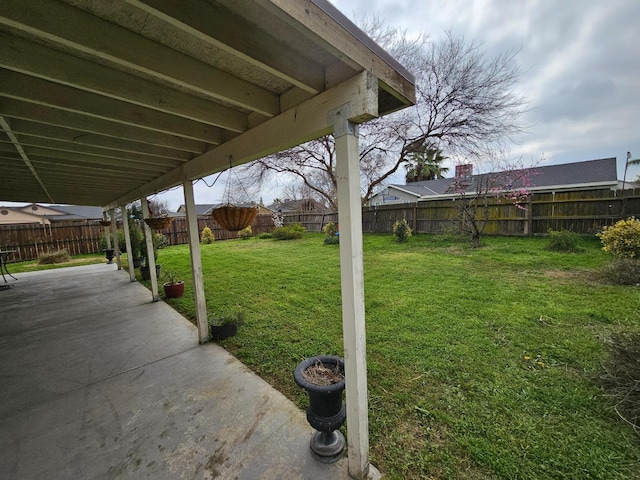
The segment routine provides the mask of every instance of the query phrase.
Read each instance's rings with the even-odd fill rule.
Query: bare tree
[[[513,91],[522,74],[515,61],[515,50],[495,57],[488,57],[479,44],[448,34],[441,41],[429,42],[423,34],[412,41],[406,33],[385,25],[374,17],[364,18],[363,29],[416,74],[417,102],[415,106],[372,121],[360,128],[360,155],[362,198],[363,204],[380,188],[385,185],[412,153],[426,148],[444,151],[450,157],[478,159],[502,148],[525,128],[519,118],[525,109],[525,100]],[[324,198],[333,209],[336,205],[335,151],[333,137],[326,136],[295,148],[255,161],[247,167],[253,183],[261,182],[273,174],[285,174],[297,179]]]
[[[461,231],[469,235],[473,243],[474,248],[480,247],[480,239],[487,224],[490,220],[490,209],[492,202],[501,198],[511,202],[519,209],[523,211],[527,210],[525,203],[530,194],[530,189],[534,186],[533,179],[536,172],[533,167],[523,168],[521,161],[514,162],[504,161],[493,164],[502,168],[497,168],[491,173],[472,175],[461,174],[455,177],[449,189],[457,194],[457,203],[458,217],[456,222]]]

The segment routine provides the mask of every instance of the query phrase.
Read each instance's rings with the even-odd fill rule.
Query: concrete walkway
[[[311,431],[303,412],[216,344],[198,345],[196,328],[163,302],[151,303],[151,293],[140,284],[130,282],[127,272],[116,270],[115,265],[104,264],[14,275],[13,288],[0,292],[0,479],[114,479],[118,478],[187,479],[348,479],[346,458],[330,466],[313,461],[308,448]]]

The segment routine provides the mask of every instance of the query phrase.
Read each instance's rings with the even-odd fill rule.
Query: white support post
[[[104,230],[105,237],[106,243],[106,248],[109,249],[111,248],[111,239],[109,229],[109,227],[105,225]],[[110,220],[106,211],[103,211],[103,220]]]
[[[121,207],[121,211],[125,241],[127,256],[130,279],[131,283],[135,281],[135,270],[132,251],[131,237],[130,234],[131,234],[129,226],[128,217],[127,206],[125,205]]]
[[[334,113],[333,118],[336,154],[336,166],[338,194],[338,210],[340,229],[340,261],[346,391],[348,464],[349,473],[353,478],[363,479],[369,476],[369,452],[368,407],[364,290],[362,227],[358,136],[358,126],[348,121],[349,108],[348,104]]]
[[[156,272],[155,256],[153,244],[153,235],[154,233],[144,221],[143,224],[146,242],[147,260],[147,266],[149,270],[152,288],[152,301],[154,302],[159,301],[158,286],[158,282]],[[141,200],[143,218],[149,218],[150,214],[147,198],[143,197]]]
[[[110,210],[111,224],[111,230],[113,241],[113,246],[116,259],[117,269],[121,271],[121,265],[119,245],[117,234],[117,225],[115,213],[116,212],[115,208]]]
[[[201,259],[200,241],[197,217],[196,213],[193,186],[191,180],[186,180],[183,184],[183,189],[187,218],[187,224],[193,282],[194,284],[194,294],[196,310],[196,317],[199,339],[199,343],[206,343],[209,339],[209,334],[206,303],[204,288],[203,273]]]

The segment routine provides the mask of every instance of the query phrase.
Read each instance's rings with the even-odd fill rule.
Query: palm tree
[[[443,178],[445,173],[450,169],[442,166],[442,162],[449,157],[444,156],[442,151],[433,147],[424,147],[419,150],[412,152],[407,160],[406,170],[407,168],[406,179],[406,183]]]

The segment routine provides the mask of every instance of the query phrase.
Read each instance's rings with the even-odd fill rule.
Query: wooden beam
[[[222,129],[183,118],[116,100],[8,70],[0,70],[0,96],[60,109],[126,125],[150,130],[213,144],[222,143]]]
[[[187,225],[194,292],[196,315],[196,320],[198,331],[199,343],[203,344],[209,341],[209,332],[203,274],[200,245],[200,239],[197,216],[195,206],[193,184],[190,180],[183,183],[183,189],[187,218]]]
[[[9,120],[0,115],[0,128],[11,142],[13,147],[29,170],[31,175],[38,183],[44,193],[52,203],[55,203],[44,182],[32,164],[30,159],[20,144],[17,138],[13,132],[10,125]]]
[[[364,289],[364,280],[359,156],[357,126],[348,121],[348,109],[336,111],[334,118],[335,131],[336,167],[338,194],[338,214],[340,226],[340,260],[343,332],[346,388],[348,461],[349,474],[356,479],[367,478],[369,471],[368,405]]]
[[[45,139],[49,139],[81,146],[90,146],[121,152],[141,155],[184,162],[195,156],[191,152],[153,145],[146,143],[113,137],[62,127],[18,119],[13,119],[12,124],[13,131],[20,137],[25,136]]]
[[[179,2],[168,2],[164,0],[125,0],[129,3],[196,37],[277,77],[284,80],[309,93],[316,94],[324,89],[324,68],[283,45],[279,41],[271,32],[265,32],[224,8],[214,3],[206,3],[200,0],[183,0]]]
[[[0,97],[0,113],[6,117],[18,119],[41,124],[71,129],[88,134],[94,134],[106,136],[111,138],[150,144],[154,146],[173,149],[188,153],[200,154],[207,150],[206,142],[196,141],[182,137],[149,130],[130,125],[123,124],[88,116],[81,114],[18,100]]]
[[[0,4],[0,23],[35,36],[45,43],[58,44],[98,58],[101,64],[105,62],[138,72],[216,99],[272,117],[278,113],[278,97],[268,91],[170,48],[164,46],[157,42],[77,8],[51,0],[39,0],[35,2],[25,2],[21,0],[3,0]],[[112,8],[117,9],[118,5],[114,3]]]
[[[128,218],[127,205],[123,205],[121,208],[121,214],[123,225],[123,230],[124,234],[128,265],[128,269],[131,283],[136,281],[135,274],[134,260],[132,252],[131,234],[129,226]]]
[[[142,154],[125,152],[69,142],[31,136],[16,133],[16,137],[23,148],[30,150],[30,148],[37,149],[43,152],[41,155],[46,156],[56,157],[55,152],[61,152],[74,155],[89,160],[99,161],[100,159],[120,161],[123,166],[129,165],[134,166],[138,164],[143,165],[150,165],[154,170],[158,167],[166,167],[173,168],[182,164],[182,161],[160,157],[155,157]],[[2,145],[7,144],[0,140],[0,150],[4,149]]]
[[[267,121],[192,160],[184,165],[150,182],[135,191],[113,200],[119,204],[135,200],[136,194],[147,195],[161,191],[181,183],[185,180],[194,180],[222,170],[228,167],[230,155],[234,166],[242,164],[282,150],[329,133],[333,130],[328,114],[348,103],[351,111],[349,121],[361,123],[377,116],[377,80],[367,73],[363,73],[342,83],[330,90],[324,92],[273,119]]]
[[[146,244],[146,252],[147,266],[149,269],[151,284],[152,301],[155,302],[159,301],[158,286],[158,281],[156,272],[155,253],[153,242],[153,237],[154,233],[144,220],[142,223],[144,231]],[[148,200],[146,197],[141,199],[141,204],[143,216],[143,219],[150,218],[150,214]]]
[[[264,8],[288,22],[291,26],[328,50],[338,59],[357,71],[365,70],[370,72],[380,80],[382,85],[390,86],[389,91],[400,100],[406,106],[415,104],[415,80],[413,75],[407,71],[363,33],[358,28],[333,6],[327,2],[315,0],[255,0]],[[345,27],[346,25],[362,35],[355,35]],[[368,45],[364,40],[370,40]],[[321,8],[318,3],[324,4]]]
[[[241,132],[247,129],[247,115],[209,100],[184,93],[172,88],[102,65],[70,55],[0,32],[0,66],[15,71],[53,82],[127,102],[136,105],[237,132]]]

